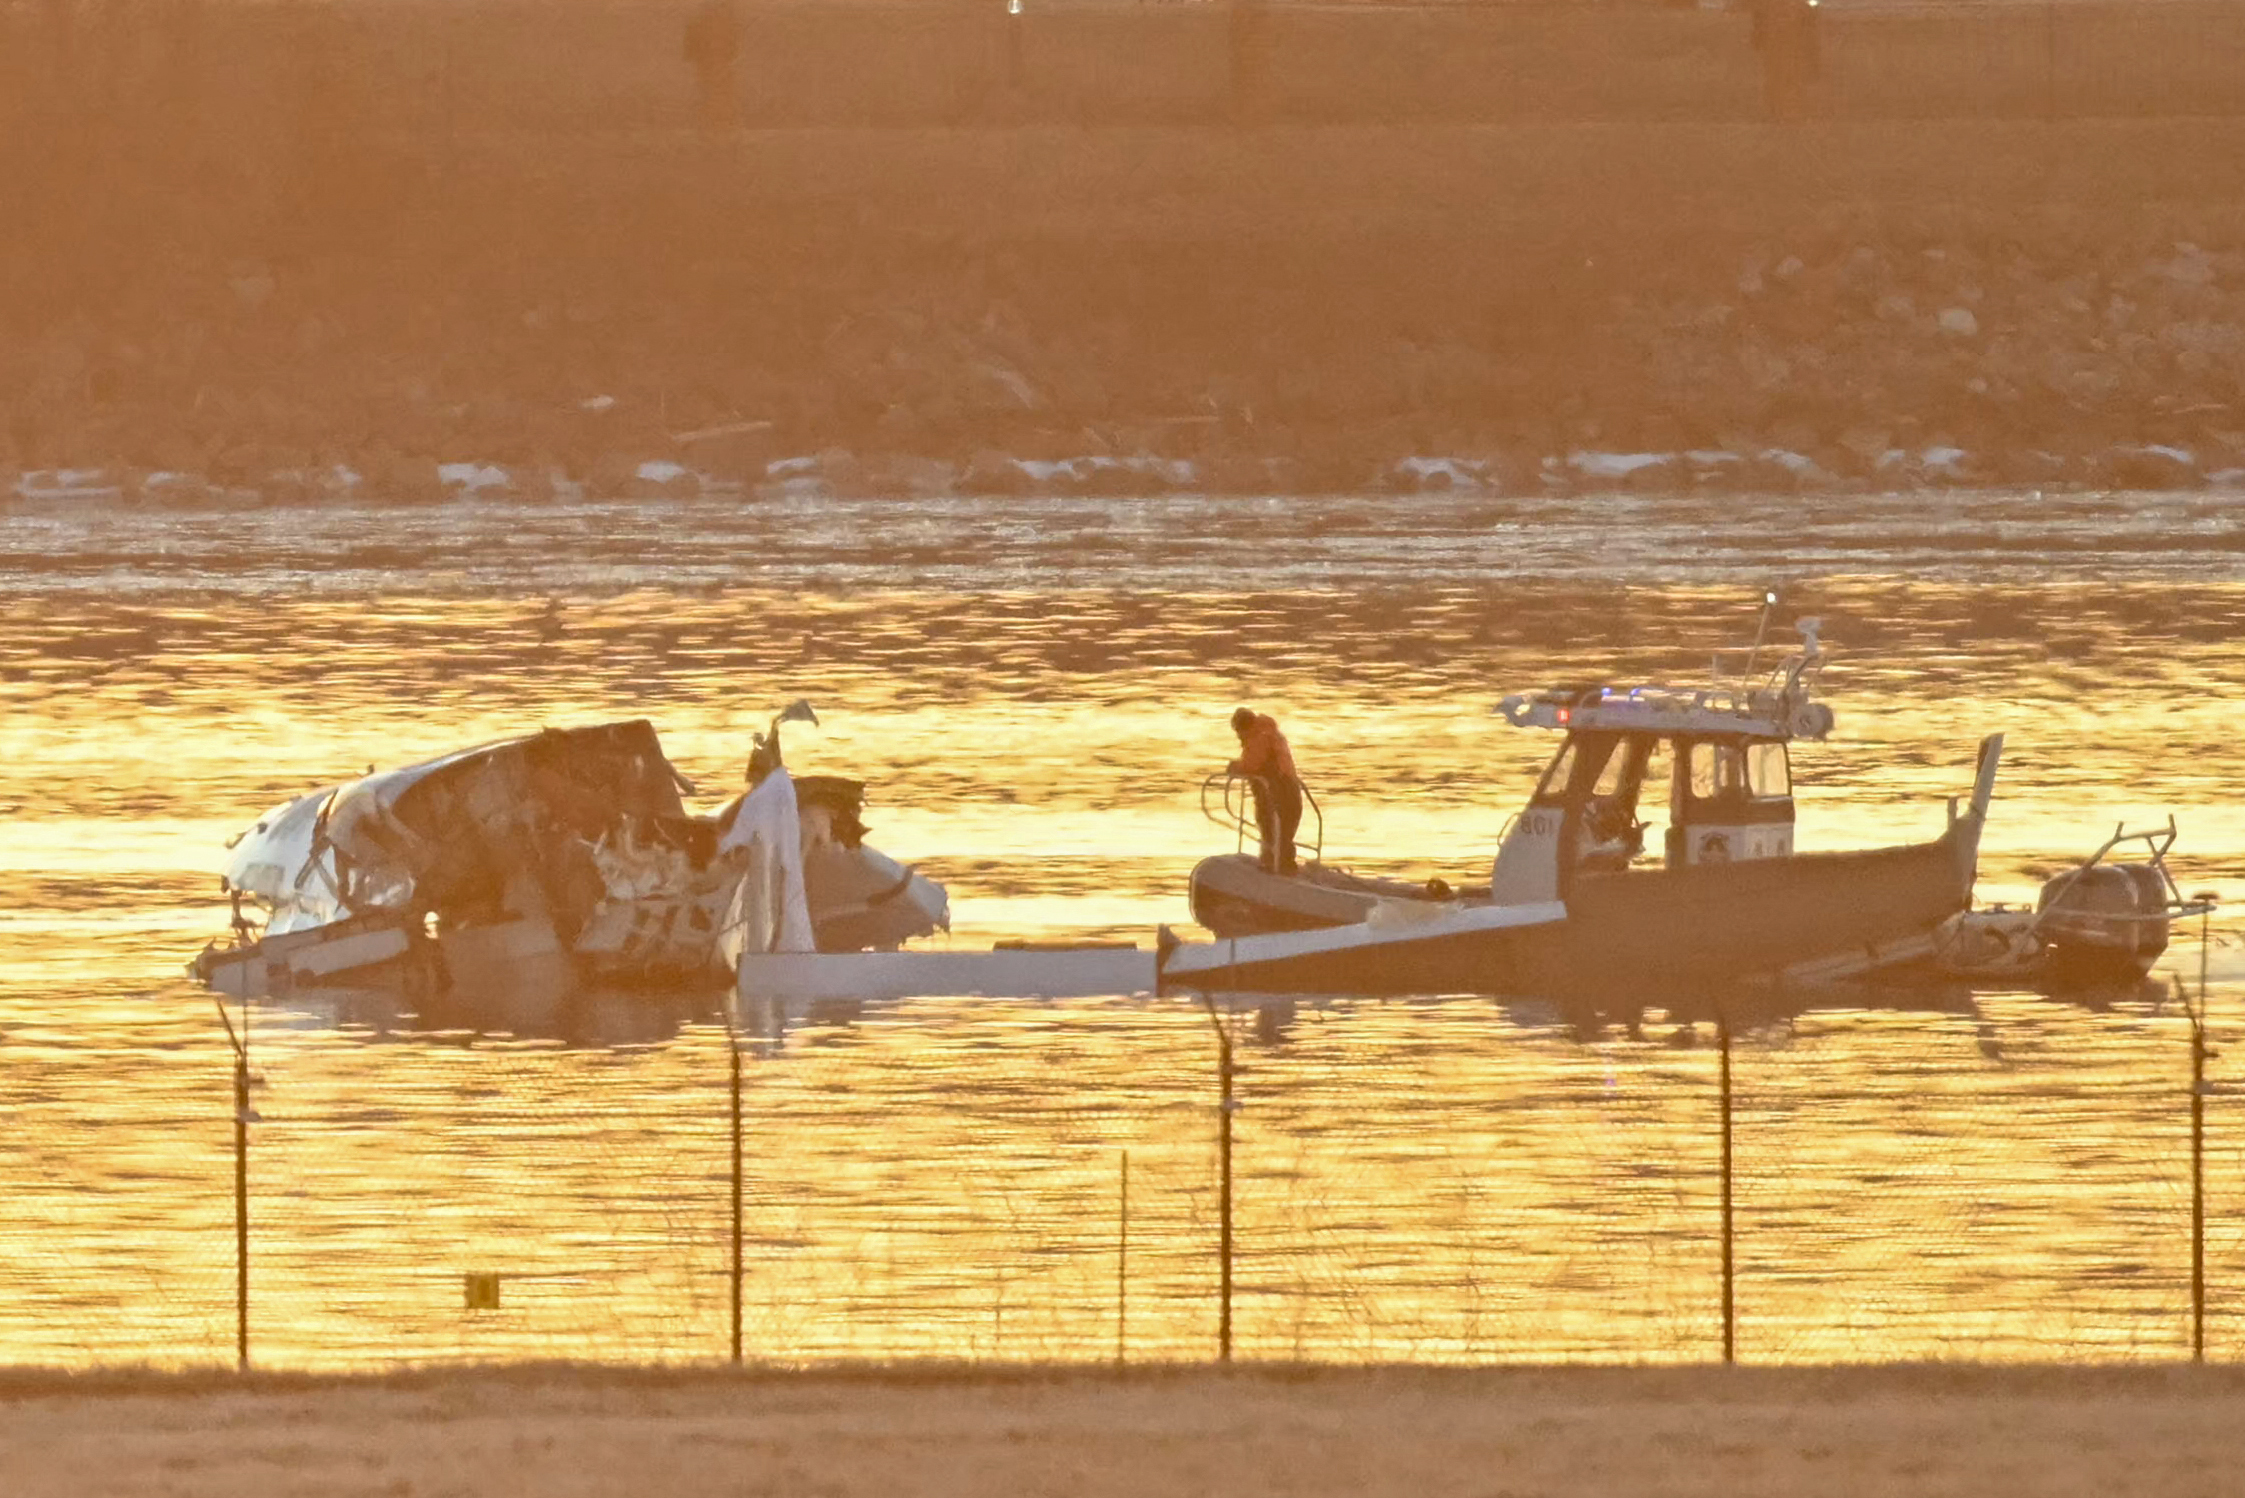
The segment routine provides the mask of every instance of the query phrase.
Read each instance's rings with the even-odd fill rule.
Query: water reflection
[[[633,1048],[674,1041],[690,1026],[726,1028],[759,1055],[780,1056],[789,1037],[805,1030],[908,1022],[925,1009],[989,1007],[989,1001],[970,998],[814,999],[735,998],[727,991],[552,991],[526,988],[410,996],[392,990],[336,988],[298,990],[287,998],[256,1000],[251,1006],[254,1033],[332,1033],[372,1043],[472,1044],[481,1039],[539,1042],[574,1048]],[[1907,982],[1834,982],[1784,989],[1752,984],[1694,993],[1671,988],[1654,997],[1432,996],[1408,1000],[1352,1000],[1243,992],[1216,996],[1216,1007],[1244,1046],[1284,1047],[1302,1024],[1370,1002],[1416,1010],[1436,1005],[1493,1015],[1499,1025],[1540,1037],[1561,1033],[1586,1046],[1612,1039],[1686,1049],[1715,1044],[1718,1025],[1766,1047],[1782,1047],[1804,1015],[1877,1013],[1961,1018],[1983,1023],[1983,994],[1958,981],[1929,977]],[[2124,988],[2075,988],[2033,998],[2095,1015],[2135,1010],[2163,1016],[2176,1001],[2165,973]],[[1204,1012],[1209,1001],[1190,992],[1135,1001],[1190,1013]]]
[[[288,998],[256,1001],[252,1007],[257,1030],[334,1031],[375,1042],[421,1040],[468,1043],[480,1037],[550,1042],[573,1047],[627,1047],[657,1044],[676,1039],[689,1024],[723,1024],[727,997],[721,992],[554,990],[525,987],[494,991],[405,994],[396,990],[337,988],[296,989]]]
[[[1185,872],[1218,842],[1190,792],[1231,751],[1226,715],[1243,698],[1277,710],[1326,809],[1333,857],[1366,872],[1476,882],[1551,744],[1487,716],[1502,691],[1600,675],[1692,675],[1747,629],[1765,582],[1825,621],[1837,738],[1796,757],[1805,849],[1930,836],[1981,731],[2011,735],[1982,863],[1984,894],[2018,901],[2112,826],[2181,813],[2183,886],[2245,898],[2243,511],[2199,499],[1994,496],[1936,511],[1919,495],[1848,499],[895,502],[10,518],[0,543],[0,1107],[18,1147],[0,1163],[0,1361],[222,1360],[231,1348],[231,1061],[209,1001],[180,970],[223,917],[213,873],[225,837],[303,787],[542,724],[648,714],[689,776],[724,787],[774,703],[808,695],[827,726],[789,741],[797,768],[867,778],[874,841],[950,884],[961,947],[1070,933],[1134,937],[1183,921]],[[1744,1346],[1751,1357],[2172,1355],[2183,1323],[2186,1020],[2156,991],[2086,999],[1855,990],[1805,995],[1641,993],[1583,1008],[1522,999],[1238,1006],[1241,1347],[1250,1356],[1501,1359],[1710,1357],[1715,1340],[1714,1019],[1729,1017],[1741,1102]],[[726,1342],[730,1140],[723,994],[328,996],[253,1010],[259,1345],[276,1365],[501,1356],[705,1357]],[[921,1000],[743,1017],[749,1346],[766,1357],[1111,1355],[1118,1155],[1131,1152],[1133,1356],[1204,1356],[1211,1316],[1215,1070],[1209,1016],[1183,999],[1054,1005]],[[2216,1201],[2245,1202],[2245,1156],[2226,1143],[2209,1155]],[[2209,1252],[2218,1279],[2245,1284],[2245,1233],[2224,1225]],[[502,1272],[502,1310],[464,1315],[459,1275]],[[2215,952],[2216,1018],[2236,1012],[2237,948]]]

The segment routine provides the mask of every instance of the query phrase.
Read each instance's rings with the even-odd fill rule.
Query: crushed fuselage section
[[[742,874],[743,854],[724,845],[724,816],[695,815],[680,798],[685,786],[646,719],[536,732],[300,796],[277,808],[236,841],[223,880],[235,903],[235,941],[207,949],[193,969],[210,986],[242,993],[366,979],[441,986],[495,982],[677,986],[719,981],[728,969],[717,935]],[[814,890],[814,924],[825,939],[889,946],[936,928],[928,902],[892,898],[918,876],[862,844],[859,783],[820,780],[803,817],[806,854],[829,872],[823,922]]]

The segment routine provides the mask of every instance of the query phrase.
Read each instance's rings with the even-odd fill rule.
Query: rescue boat
[[[1236,851],[1201,861],[1190,876],[1191,909],[1217,940],[1164,943],[1163,983],[1204,989],[1373,993],[1481,992],[1566,994],[1654,986],[1676,989],[1751,978],[1807,983],[1916,972],[2009,985],[2131,981],[2147,973],[2184,903],[2163,863],[2175,831],[2120,832],[2083,865],[2050,881],[2035,912],[1972,911],[1977,858],[2002,752],[2001,734],[1981,739],[1968,799],[1949,799],[1944,830],[1929,841],[1850,851],[1797,851],[1792,746],[1830,737],[1835,714],[1813,694],[1826,658],[1817,619],[1799,621],[1800,646],[1759,675],[1774,597],[1768,598],[1754,643],[1734,670],[1719,656],[1707,683],[1569,686],[1504,697],[1496,711],[1508,725],[1563,734],[1524,807],[1506,824],[1485,890],[1363,879],[1325,864],[1321,816],[1298,874],[1273,874],[1245,849],[1244,796],[1203,786],[1203,810],[1240,833]],[[2142,864],[2111,861],[2116,846],[2140,839],[2151,852]]]

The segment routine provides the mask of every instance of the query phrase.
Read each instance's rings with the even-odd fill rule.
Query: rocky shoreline
[[[712,293],[589,298],[566,287],[521,286],[504,305],[393,303],[329,272],[237,263],[201,295],[99,324],[82,320],[0,350],[0,500],[21,506],[113,503],[164,506],[820,495],[1468,492],[1499,494],[2010,487],[2245,490],[2245,248],[2182,238],[2090,247],[1825,233],[1812,244],[1773,244],[1657,278],[1617,279],[1541,322],[1466,308],[1452,322],[1342,308],[1332,329],[1254,323],[1254,311],[1165,307],[1162,287],[1094,312],[1072,271],[961,256],[946,275],[861,273],[805,295],[785,338],[770,336],[776,298],[711,324]]]
[[[1098,496],[1125,498],[1178,494],[1468,494],[1492,497],[1614,493],[1654,495],[1695,491],[1830,494],[1900,490],[2001,489],[2234,492],[2245,500],[2245,463],[2211,470],[2190,450],[2151,443],[2070,458],[2043,450],[1988,460],[1957,448],[1886,449],[1860,478],[1832,474],[1807,454],[1775,448],[1744,454],[1719,449],[1672,453],[1571,452],[1534,461],[1513,455],[1408,456],[1369,471],[1363,483],[1331,488],[1333,478],[1277,460],[1232,459],[1214,469],[1215,482],[1189,459],[1097,454],[1050,462],[984,454],[963,470],[938,459],[905,454],[829,452],[773,461],[762,477],[725,478],[661,459],[641,462],[621,480],[591,485],[558,470],[519,472],[484,463],[444,463],[402,485],[377,483],[344,464],[319,473],[278,472],[248,484],[220,485],[200,474],[76,469],[23,472],[0,496],[0,508],[69,509],[98,504],[169,510],[252,508],[315,504],[408,506],[462,502],[566,503],[593,500],[774,500],[851,497]]]

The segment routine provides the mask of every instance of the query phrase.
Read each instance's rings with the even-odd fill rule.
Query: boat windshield
[[[1692,798],[1702,801],[1733,799],[1777,800],[1791,797],[1787,749],[1782,741],[1756,740],[1744,742],[1700,741],[1692,745],[1689,757],[1689,779]]]
[[[1622,792],[1625,782],[1632,779],[1627,773],[1632,756],[1617,745],[1615,751],[1608,754],[1591,790],[1591,796],[1602,798],[1618,797]]]
[[[1667,786],[1669,779],[1668,745],[1662,736],[1650,734],[1588,733],[1570,737],[1562,746],[1541,777],[1531,804],[1546,807],[1561,807],[1573,800],[1602,802],[1633,810],[1645,785]]]
[[[1563,804],[1574,771],[1577,742],[1571,735],[1563,744],[1546,770],[1531,800],[1532,805],[1555,806]]]
[[[1779,741],[1753,741],[1746,746],[1746,767],[1747,783],[1750,794],[1759,799],[1788,798],[1791,794],[1788,752],[1784,743]]]
[[[1672,816],[1673,778],[1670,743],[1664,738],[1652,738],[1644,746],[1632,790],[1632,799],[1639,816],[1668,814]],[[1649,787],[1653,792],[1653,799],[1648,803],[1643,793]]]

